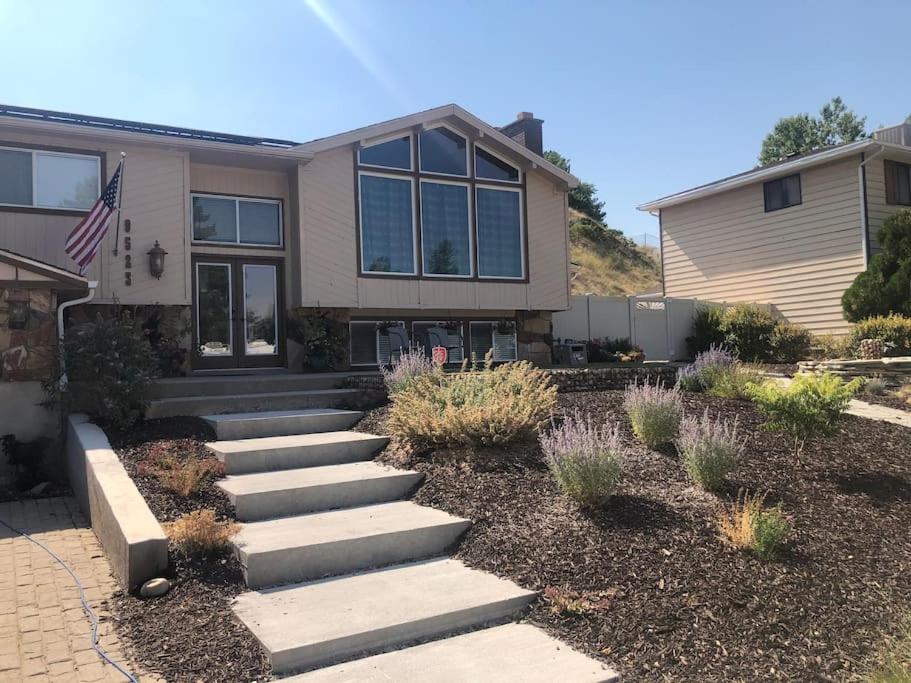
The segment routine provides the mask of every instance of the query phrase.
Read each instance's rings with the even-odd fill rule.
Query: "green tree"
[[[856,113],[848,109],[840,97],[835,97],[823,106],[818,117],[803,113],[781,118],[775,125],[773,129],[763,140],[759,158],[760,165],[766,165],[793,154],[802,154],[823,147],[857,140],[867,135],[865,131],[866,117],[858,117]]]
[[[604,202],[596,197],[597,189],[591,182],[580,182],[579,186],[571,190],[569,194],[569,206],[600,223],[604,223],[606,218],[604,210]],[[549,150],[544,155],[547,160],[567,172],[571,172],[570,161],[555,151]]]
[[[873,316],[882,316],[894,313],[911,316],[911,209],[901,209],[886,219],[876,236],[881,249],[871,260],[866,270],[858,275],[842,297],[842,304],[847,320],[854,322]]]

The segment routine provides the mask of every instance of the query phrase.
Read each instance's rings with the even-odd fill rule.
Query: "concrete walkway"
[[[906,427],[911,427],[911,412],[880,405],[868,403],[860,400],[854,399],[846,412],[849,414],[869,419],[882,421],[891,423]]]
[[[125,681],[125,676],[100,658],[91,646],[91,625],[81,606],[78,590],[70,575],[43,549],[0,525],[0,682],[70,681],[74,682]],[[126,659],[122,648],[114,633],[106,602],[118,588],[99,542],[81,514],[73,497],[0,502],[0,519],[29,534],[50,548],[73,569],[85,588],[86,596],[99,619],[99,642],[109,656],[136,675],[138,671]],[[144,676],[141,681],[155,680]]]

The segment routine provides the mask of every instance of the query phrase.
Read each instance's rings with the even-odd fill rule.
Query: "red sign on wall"
[[[448,350],[444,347],[438,346],[432,348],[432,358],[435,363],[439,365],[443,365],[447,362],[448,356]]]

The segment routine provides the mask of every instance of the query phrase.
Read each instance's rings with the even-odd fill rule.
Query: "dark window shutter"
[[[889,160],[884,160],[886,204],[896,205],[896,175],[895,168],[896,162]]]

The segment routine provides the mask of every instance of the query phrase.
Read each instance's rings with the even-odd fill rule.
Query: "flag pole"
[[[119,237],[121,217],[121,211],[122,195],[124,182],[126,153],[121,151],[121,160],[119,166],[120,174],[118,188],[117,213],[117,218],[115,234],[115,242],[113,252],[114,257],[118,255],[119,243]]]

